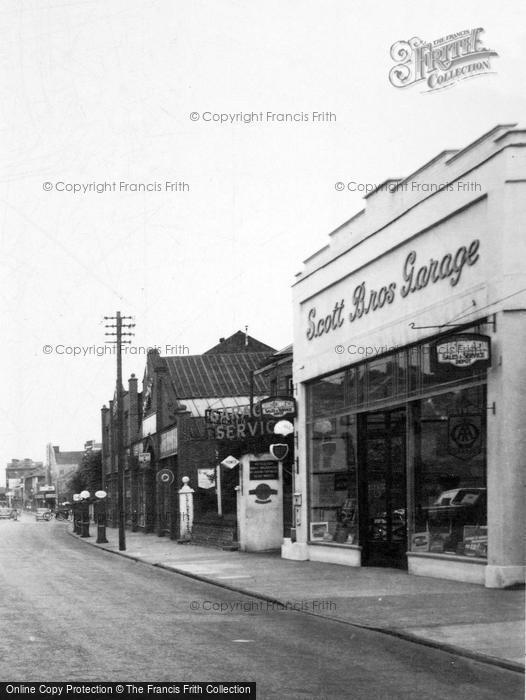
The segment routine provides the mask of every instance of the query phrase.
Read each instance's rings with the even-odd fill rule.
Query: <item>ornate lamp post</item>
[[[107,494],[104,490],[95,491],[94,513],[97,526],[97,536],[96,543],[108,543],[106,536],[106,501],[105,501]]]
[[[79,493],[81,499],[80,504],[80,511],[81,515],[80,530],[81,528],[80,536],[84,538],[90,537],[89,530],[89,504],[90,492],[86,490]]]

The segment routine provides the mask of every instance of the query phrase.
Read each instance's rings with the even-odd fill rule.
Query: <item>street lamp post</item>
[[[107,494],[103,489],[95,492],[96,499],[94,503],[94,508],[95,520],[97,524],[97,537],[96,542],[97,544],[104,543],[108,543],[106,536],[106,501],[105,501]]]
[[[81,499],[80,494],[73,494],[73,532],[78,535],[80,535],[80,501]]]
[[[90,492],[86,490],[79,493],[81,500],[80,504],[81,520],[81,529],[80,536],[84,538],[90,537],[89,528],[89,504]]]

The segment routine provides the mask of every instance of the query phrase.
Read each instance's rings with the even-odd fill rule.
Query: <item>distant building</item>
[[[46,498],[52,508],[64,500],[69,498],[68,482],[79,467],[82,461],[84,451],[75,451],[61,452],[60,447],[50,443],[46,446]],[[49,486],[54,486],[53,490],[47,488]]]
[[[25,488],[26,480],[31,478],[37,474],[44,475],[44,469],[43,462],[38,462],[28,458],[22,459],[12,459],[7,465],[5,470],[6,476],[6,487],[5,496],[12,504],[21,507],[32,499],[26,492]]]
[[[23,489],[22,508],[33,510],[38,507],[44,507],[49,505],[47,501],[54,497],[54,488],[51,486],[46,486],[46,473],[43,465],[25,476],[23,479]],[[49,498],[47,497],[49,493]]]
[[[94,440],[90,440],[85,442],[84,447],[84,451],[87,452],[92,452],[101,451],[102,449],[102,443],[98,442]]]

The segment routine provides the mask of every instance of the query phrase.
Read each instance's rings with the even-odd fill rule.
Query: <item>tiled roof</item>
[[[268,356],[268,352],[237,352],[239,353],[211,354],[167,357],[163,358],[168,369],[176,395],[177,399],[192,398],[246,396],[250,393],[251,370],[256,370]],[[254,381],[254,394],[265,394],[265,381],[255,376]]]
[[[205,355],[214,354],[237,353],[266,353],[267,355],[275,352],[275,349],[245,333],[238,331],[229,337],[221,339],[219,343],[204,353]]]

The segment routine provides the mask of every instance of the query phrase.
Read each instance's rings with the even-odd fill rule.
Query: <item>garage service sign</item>
[[[371,287],[367,281],[360,282],[352,291],[349,297],[334,299],[334,305],[320,313],[316,306],[311,306],[307,312],[307,323],[306,336],[309,341],[335,331],[346,324],[357,322],[362,318],[392,304],[398,298],[404,299],[419,293],[427,287],[444,284],[445,279],[449,281],[449,286],[454,287],[459,283],[466,270],[476,264],[480,257],[480,239],[475,239],[469,244],[448,252],[441,256],[421,260],[414,249],[408,253],[401,267],[401,279],[387,280],[380,286]]]

